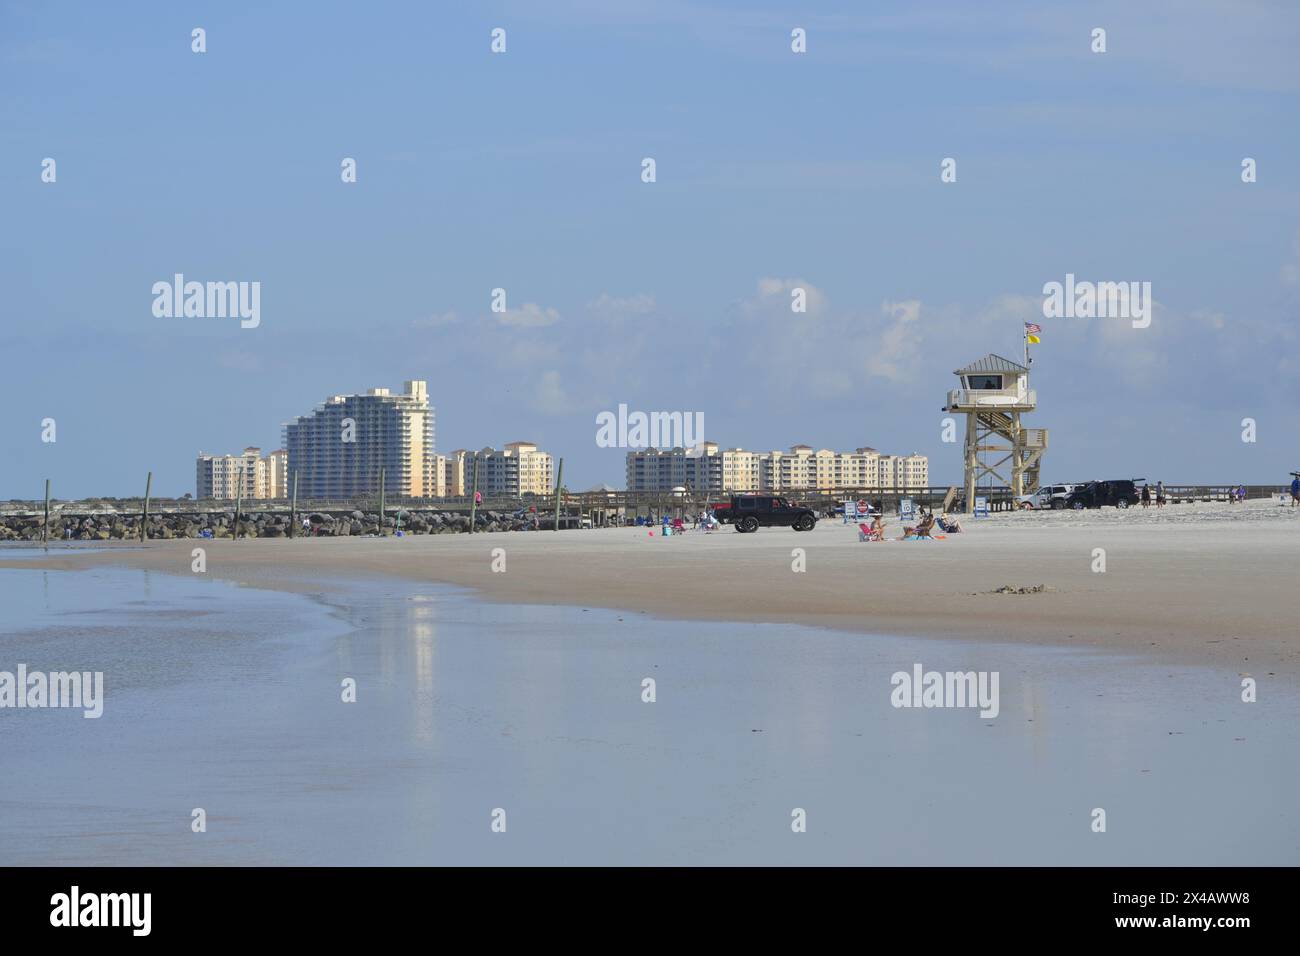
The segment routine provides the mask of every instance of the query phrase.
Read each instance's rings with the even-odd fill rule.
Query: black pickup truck
[[[809,508],[791,504],[787,499],[776,495],[731,495],[730,504],[714,508],[720,522],[733,524],[738,531],[746,533],[757,531],[759,527],[791,527],[797,531],[808,531],[814,529],[817,519],[815,513]]]

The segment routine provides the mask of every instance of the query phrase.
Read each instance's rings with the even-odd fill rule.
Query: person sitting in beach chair
[[[933,513],[925,513],[919,523],[913,527],[906,527],[904,530],[904,539],[914,537],[918,539],[932,539],[931,533],[935,520]]]
[[[939,528],[944,532],[950,534],[962,533],[963,529],[959,521],[954,517],[944,514],[939,517],[936,522]]]
[[[859,524],[859,541],[884,541],[882,529],[875,523],[869,525],[864,522]]]

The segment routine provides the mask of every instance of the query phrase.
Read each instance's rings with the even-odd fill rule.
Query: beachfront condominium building
[[[239,455],[208,455],[200,453],[196,461],[196,497],[200,499],[278,499],[286,497],[285,472],[285,450],[277,450],[262,458],[259,447],[248,447]]]
[[[289,497],[289,486],[287,474],[287,451],[283,449],[278,449],[265,456],[265,483],[268,497],[274,499],[284,499]]]
[[[284,425],[284,446],[287,452],[287,481],[296,473],[300,498],[341,498],[378,493],[382,471],[387,494],[400,497],[421,497],[437,495],[436,460],[434,449],[434,409],[430,408],[425,381],[406,381],[402,394],[392,394],[387,388],[374,388],[363,394],[332,396],[310,413]]]
[[[439,455],[437,460],[439,496],[452,497],[466,497],[469,493],[465,480],[465,459],[472,453],[463,449],[458,449],[445,456]]]
[[[716,443],[704,442],[690,449],[681,448],[663,449],[650,448],[628,452],[626,462],[628,491],[668,491],[680,487],[695,491],[720,491],[723,486],[723,458]]]
[[[645,449],[627,453],[627,485],[629,491],[667,491],[680,487],[712,493],[759,491],[842,491],[924,487],[928,482],[928,463],[925,455],[883,456],[872,447],[860,447],[851,452],[838,452],[797,444],[788,451],[754,452],[738,448],[722,449],[710,441],[690,449]]]
[[[928,487],[929,483],[927,456],[914,453],[910,455],[892,456],[880,456],[880,470],[879,487],[883,489],[899,489],[903,490]]]
[[[532,442],[511,442],[499,451],[489,446],[477,451],[457,450],[446,458],[446,495],[458,497],[470,495],[475,487],[483,495],[515,497],[523,495],[548,495],[554,493],[553,460],[551,454],[539,450]],[[476,460],[478,469],[477,487],[473,482]]]

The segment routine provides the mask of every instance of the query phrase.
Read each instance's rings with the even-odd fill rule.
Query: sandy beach
[[[1152,509],[1007,514],[966,520],[967,533],[932,542],[859,543],[854,527],[824,519],[811,534],[775,528],[744,536],[729,529],[664,538],[640,528],[386,538],[221,541],[172,540],[86,551],[53,547],[47,556],[7,560],[0,551],[0,566],[75,568],[111,565],[191,576],[192,549],[205,548],[208,575],[250,586],[311,593],[323,590],[325,579],[400,579],[461,585],[495,602],[611,608],[666,618],[800,624],[857,632],[1049,645],[1130,652],[1173,664],[1213,664],[1294,684],[1300,681],[1300,593],[1285,580],[1299,547],[1300,511],[1261,501],[1236,506],[1201,504]],[[1005,586],[1046,588],[1032,594],[992,593]],[[1104,550],[1105,572],[1094,571],[1096,549]],[[806,571],[794,571],[797,547],[803,549]],[[887,529],[896,538],[901,527],[893,518]]]

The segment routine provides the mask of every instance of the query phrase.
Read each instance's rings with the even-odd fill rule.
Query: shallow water
[[[778,625],[666,622],[636,614],[563,607],[498,606],[432,586],[343,584],[311,597],[122,569],[57,572],[0,569],[0,670],[103,670],[104,716],[88,721],[76,710],[0,710],[0,864],[1294,864],[1300,861],[1298,699],[1260,675],[1260,703],[1242,704],[1238,674],[1207,668],[1163,668],[1138,660],[1052,649],[859,635]],[[920,662],[928,670],[999,671],[1001,714],[989,720],[968,709],[894,709],[889,675]],[[340,681],[357,680],[357,703],[342,703]],[[207,833],[191,833],[191,810],[207,812]],[[1107,813],[1107,833],[1091,832],[1092,809]],[[807,833],[791,830],[792,809],[807,811]],[[641,702],[646,677],[656,680],[656,703]],[[506,833],[490,830],[495,808],[505,809]]]

